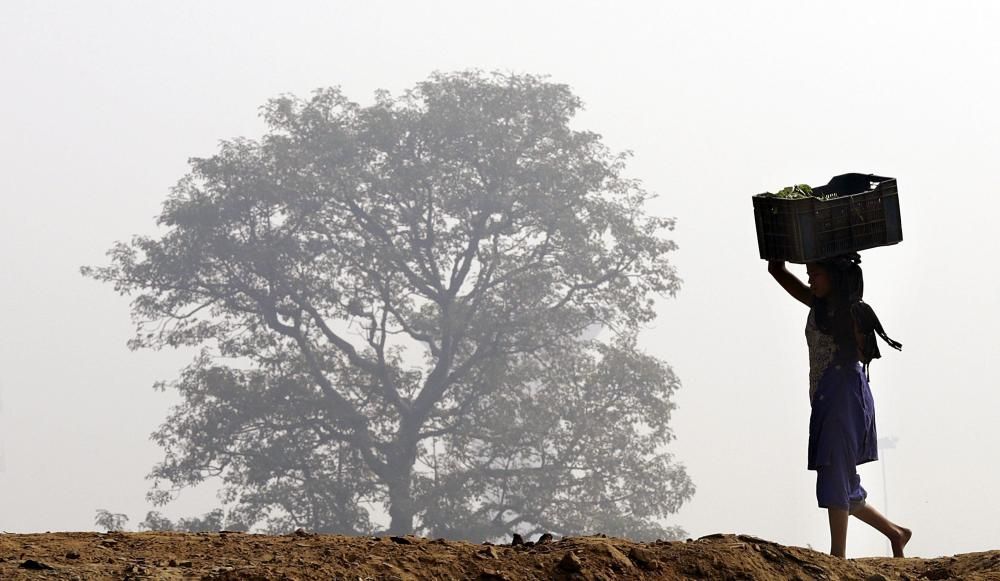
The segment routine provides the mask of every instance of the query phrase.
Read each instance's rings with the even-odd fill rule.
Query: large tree
[[[84,271],[131,297],[137,332],[131,347],[201,346],[200,354],[170,386],[183,398],[154,436],[166,456],[152,471],[154,500],[165,503],[175,490],[218,476],[238,522],[348,533],[374,530],[370,506],[383,504],[392,518],[387,530],[475,538],[546,530],[566,534],[602,532],[645,538],[679,533],[661,525],[695,490],[684,470],[669,454],[671,396],[680,385],[668,366],[636,348],[637,331],[654,318],[654,298],[675,293],[680,282],[667,257],[676,245],[664,236],[674,221],[645,213],[649,193],[623,174],[627,155],[610,152],[595,133],[570,128],[581,103],[567,87],[535,76],[467,72],[434,75],[398,98],[381,91],[367,108],[350,101],[337,89],[318,90],[309,98],[280,97],[262,107],[268,130],[261,139],[224,141],[213,157],[191,160],[191,172],[173,189],[158,220],[162,233],[114,245],[109,266]],[[604,328],[600,341],[587,329]]]

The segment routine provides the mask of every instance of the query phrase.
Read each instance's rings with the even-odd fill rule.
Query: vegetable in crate
[[[809,197],[813,197],[812,188],[806,184],[799,184],[787,187],[786,187],[774,194],[778,198],[797,199]]]
[[[839,195],[835,193],[831,193],[824,195],[816,195],[808,184],[797,184],[797,185],[786,187],[773,195],[776,197],[786,199],[796,199],[815,198],[822,201],[827,201],[835,198]]]

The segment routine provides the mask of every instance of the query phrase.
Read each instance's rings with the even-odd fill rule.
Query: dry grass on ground
[[[711,535],[695,541],[642,543],[600,536],[578,537],[514,546],[499,546],[412,537],[351,537],[298,533],[285,536],[270,536],[230,532],[212,533],[60,533],[0,535],[0,579],[73,579],[348,580],[474,579],[478,580],[725,579],[854,579],[870,581],[905,579],[1000,579],[1000,551],[927,559],[873,559],[839,560],[808,549],[785,546],[745,535]]]

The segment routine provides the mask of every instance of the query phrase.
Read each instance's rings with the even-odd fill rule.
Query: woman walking
[[[810,393],[811,409],[808,451],[808,468],[817,472],[816,494],[819,506],[827,509],[831,536],[831,555],[845,557],[848,522],[850,514],[883,533],[890,541],[894,557],[904,557],[904,548],[911,536],[911,531],[890,521],[866,502],[866,494],[855,466],[878,459],[874,405],[868,382],[868,366],[872,359],[880,357],[876,337],[880,337],[897,350],[902,346],[888,337],[870,306],[862,301],[863,281],[859,255],[855,253],[807,264],[808,286],[787,270],[781,261],[770,261],[768,271],[790,295],[810,308],[806,328],[806,333],[810,362]]]

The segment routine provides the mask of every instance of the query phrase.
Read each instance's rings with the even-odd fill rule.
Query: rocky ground
[[[712,535],[693,541],[642,544],[604,536],[576,537],[511,545],[486,545],[411,537],[348,537],[298,532],[283,537],[230,532],[193,534],[152,532],[136,533],[0,534],[0,579],[80,579],[355,580],[477,579],[481,581],[575,579],[854,579],[870,581],[904,579],[1000,579],[1000,550],[933,559],[872,559],[840,560],[804,548],[788,547],[745,535]]]

